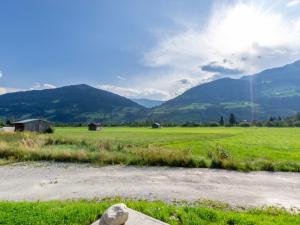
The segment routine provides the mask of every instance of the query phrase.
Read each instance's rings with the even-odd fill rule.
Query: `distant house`
[[[157,123],[154,123],[152,124],[152,128],[161,128],[161,124],[156,122]]]
[[[92,123],[88,124],[88,127],[89,131],[100,131],[101,129],[101,124],[99,123]]]
[[[47,121],[39,119],[30,119],[26,120],[18,121],[14,123],[15,131],[20,131],[18,132],[26,131],[35,132],[39,132],[43,133],[46,132],[51,129],[51,123]]]

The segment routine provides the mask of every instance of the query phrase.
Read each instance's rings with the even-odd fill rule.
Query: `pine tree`
[[[237,122],[236,121],[235,115],[232,113],[231,112],[229,119],[229,123],[232,125],[236,125]]]
[[[222,126],[224,126],[224,120],[223,116],[221,116],[219,124]]]

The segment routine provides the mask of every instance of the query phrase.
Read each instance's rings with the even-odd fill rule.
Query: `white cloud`
[[[165,91],[160,90],[151,88],[133,88],[125,87],[110,85],[98,85],[97,88],[98,88],[109,91],[122,96],[129,98],[142,98],[157,99],[161,99],[167,96],[168,96],[169,93]]]
[[[16,92],[19,91],[23,91],[20,89],[14,88],[4,87],[0,87],[0,95],[8,93]]]
[[[167,100],[176,96],[180,94],[186,90],[196,85],[200,82],[199,77],[197,79],[192,76],[184,74],[173,74],[171,73],[167,74],[163,73],[163,75],[159,74],[160,75],[148,75],[138,76],[128,82],[129,84],[121,86],[105,84],[103,85],[97,85],[98,88],[102,89],[130,98],[147,98],[157,100]]]
[[[4,94],[8,93],[7,92],[6,88],[0,87],[0,95]]]
[[[40,84],[42,83],[36,83],[33,87],[28,90],[36,90],[51,89],[56,88],[56,86],[52,84],[44,83]]]
[[[292,7],[299,6],[300,4],[300,0],[289,0],[286,5],[288,7]]]
[[[56,86],[51,84],[46,83],[42,84],[40,83],[36,83],[32,88],[26,89],[17,88],[5,87],[0,87],[0,95],[8,93],[23,91],[33,90],[37,90],[50,89],[56,88]]]
[[[170,69],[176,73],[195,74],[198,72],[199,76],[214,77],[216,72],[206,73],[201,72],[201,66],[213,63],[225,68],[228,71],[244,71],[245,74],[252,74],[264,69],[282,65],[300,59],[300,17],[288,17],[288,13],[272,7],[272,1],[268,1],[268,7],[259,3],[262,1],[239,1],[231,6],[216,5],[206,25],[201,29],[191,25],[186,25],[183,31],[167,36],[164,34],[159,40],[157,46],[145,54],[145,64],[151,67]]]
[[[120,80],[124,80],[122,81],[127,80],[125,77],[121,76],[117,76],[117,78]]]

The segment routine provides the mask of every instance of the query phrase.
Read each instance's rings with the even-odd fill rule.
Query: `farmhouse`
[[[154,123],[152,124],[152,128],[161,128],[161,124],[156,122],[157,123]]]
[[[88,124],[88,127],[89,131],[100,131],[101,129],[101,124],[99,123],[92,123]]]
[[[47,132],[50,128],[51,130],[51,123],[47,121],[39,119],[27,119],[29,120],[18,121],[14,123],[15,131],[19,131],[20,132],[24,131],[39,132]]]

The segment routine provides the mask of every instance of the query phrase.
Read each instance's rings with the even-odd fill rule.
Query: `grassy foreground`
[[[300,214],[291,214],[283,210],[272,208],[262,210],[262,209],[241,210],[239,211],[228,208],[224,205],[200,203],[190,206],[169,204],[161,202],[131,201],[124,201],[130,207],[158,219],[173,225],[222,225],[253,225],[257,224],[262,225],[272,225],[276,224],[287,225],[296,225],[300,224]],[[100,202],[92,201],[66,201],[36,202],[32,203],[28,202],[0,202],[0,224],[11,225],[66,225],[70,224],[75,225],[88,225],[100,217],[106,208],[117,202],[109,200]]]
[[[14,134],[0,133],[0,158],[15,161],[38,160],[45,160],[71,162],[84,162],[102,164],[116,164],[139,165],[197,167],[218,168],[247,171],[256,170],[300,172],[300,128],[220,128],[166,128],[160,129],[115,127],[113,128],[105,128],[100,132],[91,132],[84,128],[56,128],[55,133],[42,135],[27,133],[18,133]]]

